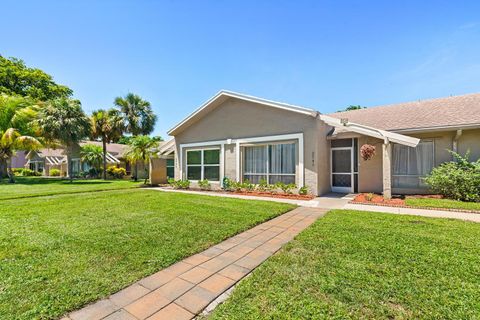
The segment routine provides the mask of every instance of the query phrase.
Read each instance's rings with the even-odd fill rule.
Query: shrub
[[[78,177],[82,178],[86,178],[90,176],[89,175],[88,171],[82,171],[78,173]]]
[[[60,176],[61,172],[59,169],[56,169],[54,168],[49,170],[49,175],[53,177],[57,177]]]
[[[199,186],[201,190],[207,190],[211,189],[211,185],[209,181],[206,179],[202,180],[201,179],[198,183]]]
[[[190,181],[188,180],[179,180],[169,179],[168,181],[170,185],[172,185],[173,188],[178,189],[189,189],[190,185]]]
[[[42,174],[33,170],[26,168],[17,168],[13,170],[14,174],[20,176],[41,176]]]
[[[308,193],[308,187],[304,186],[300,188],[299,189],[298,191],[299,195],[307,195]]]
[[[243,182],[242,188],[250,192],[254,191],[255,189],[255,184],[251,183],[248,179]]]
[[[227,191],[232,191],[233,189],[232,187],[234,183],[235,182],[227,177],[224,177],[222,183],[222,189],[226,190]]]
[[[455,161],[445,163],[433,169],[431,173],[427,177],[425,181],[430,187],[433,192],[438,193],[444,196],[455,200],[475,202],[480,202],[480,159],[475,162],[470,162],[468,153],[464,156],[454,152],[451,152],[454,157]]]
[[[98,176],[100,172],[97,168],[96,168],[93,167],[89,169],[87,173],[89,178],[90,177],[92,178],[94,177],[98,177]],[[116,168],[119,169],[124,169],[122,168]]]
[[[275,183],[275,189],[280,189],[286,194],[291,194],[293,189],[297,188],[296,187],[296,185],[291,183],[290,184],[286,184],[283,182],[279,182]]]
[[[117,179],[121,179],[125,177],[127,173],[126,174],[126,169],[124,168],[113,166],[111,166],[107,168],[107,174],[112,177]]]
[[[243,185],[241,182],[232,181],[230,190],[233,191],[238,192],[242,191]]]
[[[372,201],[375,195],[373,193],[369,193],[365,195],[365,199],[370,202],[371,201]]]
[[[259,184],[257,186],[257,190],[263,192],[268,191],[269,189],[269,185],[266,179],[260,179]]]
[[[23,172],[24,169],[22,168],[13,168],[12,171],[15,176],[21,176]]]

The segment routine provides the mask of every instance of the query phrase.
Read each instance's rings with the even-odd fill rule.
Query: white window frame
[[[266,143],[253,144],[247,145],[243,145],[242,160],[242,168],[241,181],[245,181],[244,177],[245,175],[258,176],[266,176],[267,183],[271,184],[270,180],[270,176],[294,176],[294,182],[296,185],[297,177],[297,168],[298,164],[297,155],[297,141],[272,141],[274,142]],[[280,145],[283,144],[293,144],[295,147],[295,172],[287,174],[281,173],[270,173],[270,152],[269,147],[272,145]],[[265,147],[267,155],[266,160],[266,173],[249,173],[245,172],[244,167],[245,167],[244,163],[245,159],[244,156],[245,152],[245,148],[250,147]]]
[[[256,137],[239,139],[235,141],[236,145],[236,175],[237,181],[240,181],[242,175],[241,168],[241,146],[244,146],[245,144],[262,143],[279,143],[283,141],[287,141],[292,140],[298,142],[298,155],[296,173],[296,183],[299,188],[304,187],[304,138],[303,133],[292,133],[294,134],[289,134],[270,136]]]
[[[424,189],[429,187],[423,187],[420,180],[425,177],[424,175],[414,174],[395,174],[394,171],[393,163],[392,163],[391,170],[392,184],[392,188],[399,189],[411,189],[407,187],[405,187],[393,186],[393,178],[396,177],[403,177],[418,178],[418,189]],[[432,144],[432,156],[433,154],[432,161],[432,166],[434,169],[436,161],[435,152],[436,148],[435,139],[421,139],[419,143],[419,144],[423,142],[431,142]],[[407,171],[410,171],[410,154],[411,148],[417,148],[415,147],[410,147],[406,146],[408,147],[407,162]],[[393,162],[394,156],[393,151],[392,153],[392,160]]]
[[[208,148],[202,148],[190,149],[186,150],[186,160],[185,164],[186,170],[186,176],[188,180],[188,167],[200,167],[201,169],[201,177],[200,181],[205,179],[204,170],[205,172],[205,167],[219,167],[219,172],[221,171],[220,167],[221,163],[221,148],[215,147],[212,147]],[[219,152],[219,160],[218,164],[204,164],[204,151],[206,151],[207,150],[218,150]],[[201,163],[199,164],[188,164],[188,153],[191,152],[197,152],[200,151],[201,153]],[[219,179],[218,181],[214,180],[211,182],[220,182],[221,175],[219,173]],[[188,181],[197,182],[200,180],[190,180]]]

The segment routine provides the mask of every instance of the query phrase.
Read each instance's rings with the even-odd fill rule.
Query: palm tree
[[[72,162],[71,160],[74,150],[78,145],[81,140],[89,136],[90,130],[90,120],[82,110],[80,101],[64,98],[60,98],[52,101],[40,111],[37,123],[45,139],[50,142],[57,141],[64,145],[67,153],[67,157],[68,175],[71,181],[73,178],[72,169]]]
[[[0,161],[4,162],[8,168],[8,175],[10,183],[14,183],[14,175],[12,171],[11,164],[11,159],[17,150],[30,150],[39,148],[41,144],[36,138],[29,136],[25,136],[21,135],[19,131],[13,128],[9,128],[4,132],[0,131]]]
[[[115,98],[114,103],[124,115],[124,118],[126,126],[126,131],[134,136],[141,135],[148,135],[153,131],[157,117],[153,112],[150,103],[134,93],[129,93],[124,97],[119,97]]]
[[[93,112],[91,117],[92,135],[92,139],[101,139],[102,143],[103,151],[103,179],[106,179],[107,155],[107,143],[115,142],[122,137],[124,129],[124,120],[119,111],[115,109],[105,110],[101,109]]]
[[[104,153],[103,152],[102,147],[99,146],[94,144],[86,144],[81,147],[80,154],[82,162],[83,162],[87,163],[90,167],[95,169],[95,176],[97,176],[99,172],[99,169],[101,165]]]
[[[156,140],[144,135],[140,135],[132,138],[129,144],[129,148],[125,154],[128,160],[135,164],[135,181],[139,180],[138,179],[137,169],[138,169],[137,165],[136,165],[138,161],[143,161],[145,164],[145,173],[147,173],[147,165],[149,162],[150,158],[156,156],[156,149],[159,144]],[[148,174],[146,176],[144,184],[147,184]]]
[[[40,147],[41,143],[33,136],[35,133],[35,127],[32,123],[36,116],[38,110],[38,106],[28,99],[16,96],[9,96],[2,94],[0,97],[0,180],[8,175],[10,183],[14,183],[14,176],[11,169],[11,159],[17,150],[32,150]]]

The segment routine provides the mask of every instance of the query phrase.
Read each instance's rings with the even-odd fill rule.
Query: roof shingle
[[[349,121],[385,130],[394,131],[405,131],[419,129],[428,129],[444,127],[458,127],[476,125],[480,125],[480,93],[425,100],[373,107],[357,110],[333,113],[328,115],[337,118],[347,118]]]

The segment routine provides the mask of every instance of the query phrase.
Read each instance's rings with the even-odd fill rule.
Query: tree
[[[145,165],[145,173],[147,173],[147,165],[149,162],[150,158],[156,155],[158,145],[158,141],[144,135],[140,135],[132,138],[129,145],[129,148],[125,154],[128,160],[135,164],[135,173],[134,178],[136,182],[138,179],[138,167],[137,165],[138,161],[143,161]],[[148,175],[146,175],[145,184],[147,183]]]
[[[124,98],[120,97],[115,98],[114,103],[124,115],[126,127],[126,131],[130,133],[134,136],[141,135],[148,135],[153,131],[157,117],[153,112],[150,103],[134,93],[128,93]]]
[[[0,161],[6,163],[8,168],[8,175],[10,183],[15,183],[14,176],[11,166],[11,159],[17,150],[30,150],[39,148],[41,144],[35,137],[21,135],[19,131],[13,128],[10,128],[4,132],[0,131]]]
[[[28,99],[21,97],[8,96],[4,94],[0,94],[0,179],[9,176],[10,182],[14,182],[14,177],[11,168],[11,159],[17,150],[31,150],[40,147],[41,143],[33,136],[35,132],[35,128],[32,123],[36,116],[38,110],[38,106]]]
[[[100,166],[101,166],[104,155],[102,148],[102,147],[99,146],[94,144],[86,144],[81,147],[80,154],[82,162],[86,162],[90,167],[95,169],[95,176],[97,176],[99,171]]]
[[[350,111],[364,109],[367,107],[363,107],[359,105],[351,105],[346,108],[347,109],[342,110],[338,110],[337,112],[341,112]]]
[[[133,136],[128,135],[122,135],[120,139],[118,139],[118,143],[123,144],[129,144]],[[160,136],[152,136],[152,139],[159,142],[164,141],[162,137]]]
[[[93,112],[91,117],[92,137],[94,139],[101,139],[102,143],[103,151],[103,179],[106,179],[107,159],[106,160],[107,150],[107,143],[115,142],[119,140],[122,136],[124,129],[124,122],[122,117],[119,111],[115,109],[105,110],[101,109]]]
[[[65,98],[60,98],[52,101],[41,109],[37,123],[45,139],[50,142],[56,141],[65,146],[67,157],[68,175],[71,180],[73,179],[72,170],[72,163],[71,159],[74,151],[80,141],[89,136],[90,132],[90,120],[86,115],[82,109],[79,101]]]
[[[64,85],[60,85],[54,82],[52,77],[40,69],[27,67],[22,60],[14,58],[6,58],[0,55],[0,93],[4,93],[10,95],[15,95],[28,96],[37,101],[45,101],[57,98],[66,98],[72,95],[72,90]]]

